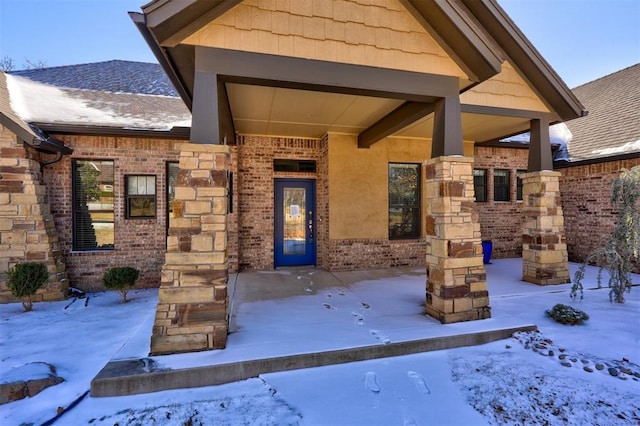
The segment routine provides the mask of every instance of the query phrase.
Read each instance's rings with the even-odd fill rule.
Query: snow
[[[632,374],[640,372],[640,289],[636,287],[626,295],[626,304],[610,304],[607,289],[594,289],[596,268],[587,269],[584,300],[573,302],[569,297],[570,285],[540,287],[520,281],[521,259],[500,259],[486,265],[492,310],[492,319],[444,326],[418,314],[422,308],[415,302],[424,297],[425,273],[414,268],[378,280],[363,274],[346,288],[314,288],[313,276],[300,276],[301,296],[249,302],[237,306],[227,350],[153,358],[161,367],[184,368],[234,356],[238,358],[324,349],[331,342],[340,346],[378,344],[423,336],[426,328],[430,334],[472,330],[482,324],[493,326],[536,323],[541,333],[520,333],[511,338],[482,345],[308,369],[264,374],[256,378],[218,386],[167,391],[123,397],[96,398],[86,394],[93,378],[109,360],[146,356],[158,293],[155,289],[132,291],[130,302],[123,304],[117,292],[89,293],[88,298],[35,304],[33,312],[23,313],[21,303],[0,305],[0,383],[5,382],[12,371],[30,363],[45,362],[54,365],[65,382],[42,391],[36,396],[0,406],[1,425],[40,424],[55,417],[59,406],[69,410],[56,420],[55,425],[129,425],[238,424],[371,425],[595,424],[637,424],[640,419],[640,383]],[[569,326],[556,323],[543,312],[560,302],[587,312],[591,318],[582,325]],[[291,272],[276,271],[263,273],[272,279]],[[634,275],[633,282],[640,285],[640,275]],[[608,368],[616,368],[617,377],[612,376]],[[378,307],[385,304],[384,316]]]
[[[614,155],[627,153],[636,152],[640,151],[640,140],[632,142],[628,142],[620,146],[600,149],[592,151],[593,154],[604,155]]]
[[[81,96],[72,96],[76,94],[91,91],[76,89],[64,89],[16,75],[6,74],[7,86],[10,97],[11,108],[23,120],[27,122],[92,124],[97,125],[154,130],[169,130],[174,127],[191,127],[191,116],[175,117],[165,114],[162,123],[153,114],[147,117],[143,115],[133,116],[129,114],[123,114],[120,110],[124,107],[116,102],[91,102]],[[160,99],[169,97],[156,95],[127,95],[139,99]]]

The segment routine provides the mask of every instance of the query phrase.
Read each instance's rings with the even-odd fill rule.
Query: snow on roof
[[[15,74],[7,74],[7,84],[11,107],[20,118],[27,122],[38,123],[118,127],[119,128],[135,128],[153,130],[169,130],[174,127],[189,127],[191,123],[191,114],[179,97],[152,95],[141,93],[117,93],[104,91],[58,87]]]

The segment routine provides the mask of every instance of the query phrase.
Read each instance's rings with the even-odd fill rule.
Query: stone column
[[[426,295],[426,312],[443,323],[449,323],[491,318],[485,268],[483,262],[480,227],[475,205],[472,167],[474,158],[458,156],[444,156],[425,161],[426,244],[426,266],[427,272]]]
[[[183,144],[180,148],[179,172],[175,188],[174,217],[170,218],[169,234],[167,238],[167,249],[151,343],[151,354],[164,354],[225,348],[226,344],[229,317],[227,288],[228,274],[227,239],[228,172],[230,168],[230,154],[227,146],[208,144]]]
[[[41,183],[40,163],[32,158],[34,154],[24,143],[17,141],[17,135],[0,125],[0,303],[16,301],[6,286],[6,271],[17,263],[32,262],[45,263],[49,273],[49,282],[35,294],[33,301],[54,300],[63,300],[66,296],[68,282],[62,257],[58,235],[48,201],[46,186]]]
[[[523,183],[523,211],[525,218],[523,230],[523,280],[540,285],[547,285],[567,283],[571,281],[569,272],[566,239],[564,232],[564,220],[560,197],[559,178],[562,173],[550,171],[538,171],[522,175]]]

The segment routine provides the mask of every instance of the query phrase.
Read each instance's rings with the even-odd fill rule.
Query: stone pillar
[[[458,156],[445,156],[428,160],[425,165],[426,244],[426,266],[427,272],[426,295],[426,312],[443,323],[449,323],[491,318],[485,269],[483,262],[480,227],[475,205],[473,177],[473,158]]]
[[[4,303],[17,301],[6,287],[6,271],[17,263],[38,262],[46,264],[49,274],[49,282],[35,294],[33,301],[54,300],[61,300],[65,298],[68,287],[68,281],[58,239],[58,235],[48,201],[46,186],[41,183],[40,163],[33,158],[35,154],[28,146],[17,140],[17,135],[0,125],[0,302]]]
[[[175,188],[174,217],[170,218],[169,234],[167,238],[167,250],[163,270],[155,321],[151,341],[151,355],[218,349],[225,348],[228,330],[228,305],[227,284],[228,276],[227,231],[228,173],[231,166],[228,146],[208,144],[182,144],[180,148],[179,172]]]
[[[561,173],[550,171],[539,171],[522,174],[523,184],[523,211],[525,218],[523,230],[523,280],[540,285],[547,285],[569,283],[570,279],[563,212],[561,206],[559,180]]]

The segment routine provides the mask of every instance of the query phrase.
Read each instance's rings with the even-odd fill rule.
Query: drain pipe
[[[40,172],[43,173],[43,170],[45,166],[50,166],[48,165],[54,164],[58,162],[62,159],[63,155],[62,152],[57,151],[59,152],[54,153],[57,155],[54,159],[47,161],[39,162],[40,166]]]

